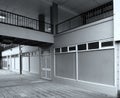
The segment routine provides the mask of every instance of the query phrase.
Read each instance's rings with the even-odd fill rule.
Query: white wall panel
[[[20,64],[19,57],[15,57],[15,69],[18,70],[20,69]]]
[[[29,57],[22,57],[22,61],[23,71],[29,71]]]
[[[56,75],[59,76],[67,78],[75,79],[76,77],[76,69],[75,65],[76,67],[75,63],[76,65],[75,60],[75,53],[71,53],[69,54],[57,54],[56,57]]]
[[[35,73],[39,74],[40,73],[40,69],[39,56],[31,56],[30,59],[30,71],[31,73]]]
[[[12,62],[12,65],[11,70],[14,71],[15,69],[15,58],[13,57],[11,58]]]
[[[83,52],[79,53],[79,60],[78,58],[79,62],[78,70],[79,76],[78,74],[79,80],[82,80],[90,82],[100,83],[110,85],[114,85],[114,50],[112,49],[108,50],[104,50],[96,51]]]

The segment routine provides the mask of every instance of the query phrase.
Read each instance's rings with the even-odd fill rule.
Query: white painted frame
[[[114,81],[115,81],[114,85],[110,85],[99,83],[92,82],[81,80],[78,79],[78,53],[81,52],[97,51],[105,50],[114,49],[115,52],[115,42],[111,39],[106,39],[108,40],[104,40],[94,41],[95,42],[99,42],[99,48],[97,49],[90,49],[89,51],[88,47],[88,43],[92,43],[91,42],[87,42],[82,44],[86,44],[86,50],[84,50],[78,51],[78,45],[79,45],[81,44],[67,46],[68,48],[66,49],[69,49],[70,46],[76,46],[76,51],[74,51],[76,55],[76,79],[66,78],[67,77],[57,76],[56,73],[56,57],[55,54],[56,56],[55,49],[54,50],[54,77],[64,79],[75,81],[87,83],[92,84],[104,86],[113,87],[115,86],[116,88],[116,76],[117,78],[116,71],[116,65],[114,69],[115,69],[115,73],[114,78],[115,76]],[[105,48],[101,47],[101,42],[107,42],[108,41],[113,41],[113,46],[103,47]],[[69,52],[59,52],[62,53],[67,54],[72,52],[67,51]],[[115,63],[114,63],[115,65],[117,64]]]
[[[42,61],[41,64],[41,74],[42,76],[42,71],[45,71],[45,77],[41,76],[42,79],[51,80],[52,80],[52,72],[50,71],[52,71],[51,67],[52,69],[51,56],[53,54],[49,53],[50,54],[43,54],[45,55],[42,54],[41,56],[50,56],[50,68],[47,68],[47,65],[44,66],[46,67],[42,68]],[[51,77],[49,79],[47,73],[49,70],[50,74]],[[48,64],[47,63],[46,58],[45,60],[45,64]]]

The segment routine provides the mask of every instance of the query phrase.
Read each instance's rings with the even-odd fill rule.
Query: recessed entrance
[[[31,40],[16,38],[4,36],[0,36],[1,44],[0,42],[1,49],[0,47],[1,57],[1,72],[3,68],[4,72],[4,73],[9,71],[14,72],[18,74],[25,75],[31,75],[39,77],[39,79],[42,78],[51,80],[51,57],[50,48],[48,48],[52,45],[49,43],[40,42]]]

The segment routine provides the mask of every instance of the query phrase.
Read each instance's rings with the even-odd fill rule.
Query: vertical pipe
[[[76,78],[77,82],[79,77],[78,76],[78,65],[79,67],[78,62],[78,46],[76,44],[76,53],[75,51],[76,55]]]
[[[19,46],[19,54],[20,66],[20,75],[22,75],[22,53],[21,46]]]

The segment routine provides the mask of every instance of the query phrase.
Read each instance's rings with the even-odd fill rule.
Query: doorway
[[[41,56],[41,78],[43,79],[52,80],[51,75],[51,55],[50,51],[44,51],[42,55]]]

